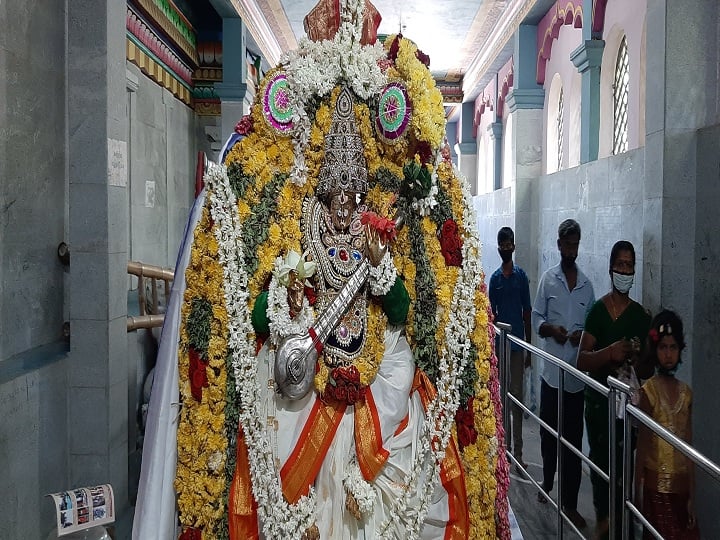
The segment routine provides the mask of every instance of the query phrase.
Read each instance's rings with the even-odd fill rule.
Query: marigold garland
[[[480,276],[479,249],[469,196],[461,178],[448,162],[441,160],[439,148],[444,136],[444,113],[440,94],[411,41],[393,36],[386,41],[386,48],[398,38],[398,53],[382,78],[373,72],[372,89],[385,79],[401,81],[406,87],[414,111],[408,133],[392,144],[383,143],[373,132],[373,101],[364,96],[354,106],[356,123],[364,145],[370,187],[365,203],[380,216],[395,217],[397,209],[406,219],[391,249],[394,264],[412,300],[405,329],[419,366],[434,380],[441,376],[441,366],[467,367],[451,388],[438,388],[444,403],[431,406],[430,416],[457,406],[458,400],[474,394],[474,423],[478,439],[461,450],[471,521],[470,538],[506,537],[506,496],[507,484],[497,392],[497,375],[489,333],[487,294],[479,286],[474,295],[457,292]],[[336,83],[296,102],[306,104],[294,135],[279,133],[265,121],[257,95],[245,136],[230,150],[226,160],[228,180],[237,200],[237,217],[242,234],[248,289],[248,310],[269,281],[275,258],[292,250],[301,251],[300,219],[303,199],[313,195],[324,156],[324,141],[332,122],[332,112],[341,87]],[[185,321],[193,298],[204,298],[213,306],[207,345],[209,386],[203,390],[202,402],[183,407],[178,434],[178,469],[176,481],[182,525],[201,529],[204,539],[227,536],[224,502],[234,466],[233,452],[238,415],[231,370],[225,365],[230,355],[226,333],[229,324],[223,289],[223,270],[219,262],[218,247],[207,205],[197,229],[186,277],[188,284],[182,315]],[[362,357],[355,362],[363,385],[369,385],[376,375],[384,352],[384,337],[387,321],[379,303],[369,302],[367,338]],[[436,184],[436,205],[421,217],[407,199],[396,200],[404,179],[403,168],[409,159],[423,164]],[[453,219],[466,244],[464,267],[446,266],[436,232],[446,219]],[[191,399],[188,380],[187,329],[181,329],[180,380],[183,403]],[[288,64],[271,70],[261,85],[259,96],[272,76],[285,69],[299,69],[302,59],[291,55]],[[329,373],[323,366],[316,376],[316,389],[324,389]],[[473,314],[470,321],[464,320],[457,305],[469,305]],[[304,45],[307,54],[317,54],[319,45]],[[288,81],[299,83],[298,73],[290,73]],[[305,121],[306,139],[297,139]],[[457,332],[467,327],[465,338]],[[367,90],[357,86],[356,91],[364,94]]]
[[[181,327],[179,353],[179,373],[180,393],[182,404],[177,437],[178,461],[175,484],[178,495],[177,502],[183,526],[203,529],[203,539],[213,539],[225,513],[223,496],[226,485],[224,468],[226,459],[227,443],[224,421],[226,379],[225,366],[227,344],[224,334],[227,328],[227,315],[222,297],[223,284],[222,269],[217,259],[218,246],[212,234],[208,209],[205,208],[195,234],[190,263],[185,273],[186,281],[185,301],[182,308],[183,320],[190,322],[192,306],[204,302],[212,306],[206,335],[192,335],[193,330],[186,324]],[[200,343],[200,339],[207,344],[206,356],[209,364],[206,370],[209,385],[202,394],[202,402],[197,402],[192,395],[188,378],[190,345]]]

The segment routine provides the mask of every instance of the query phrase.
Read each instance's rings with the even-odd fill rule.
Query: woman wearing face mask
[[[651,316],[640,304],[629,297],[635,274],[635,249],[629,241],[618,241],[611,250],[609,271],[612,285],[610,291],[595,303],[588,314],[578,351],[577,367],[601,383],[607,385],[607,376],[635,375],[638,379],[652,376],[652,365],[642,361],[646,336],[650,326]],[[607,398],[586,386],[585,395],[585,413],[591,460],[605,471],[609,471],[608,454],[609,443]],[[609,497],[609,485],[592,470],[591,478],[597,522],[597,538],[605,538],[608,534]],[[622,479],[622,447],[618,453],[618,479]],[[619,424],[617,433],[623,434],[621,420],[616,420]],[[617,526],[622,525],[619,519]]]

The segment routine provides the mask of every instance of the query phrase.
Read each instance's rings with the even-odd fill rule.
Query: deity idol
[[[365,1],[351,0],[344,7],[334,29],[308,23],[322,42],[305,41],[264,77],[249,115],[242,119],[220,165],[211,167],[206,176],[206,188],[196,203],[182,252],[160,348],[133,538],[230,539],[263,538],[508,538],[505,462],[499,418],[497,381],[474,215],[468,192],[444,149],[444,110],[424,56],[412,42],[399,35],[389,37],[383,46],[374,42],[376,15],[364,15]]]

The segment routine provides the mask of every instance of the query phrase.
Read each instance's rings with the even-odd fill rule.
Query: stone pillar
[[[461,116],[458,127],[458,142],[455,149],[458,155],[458,169],[466,178],[470,187],[472,195],[476,195],[478,191],[477,182],[477,143],[473,131],[474,110],[475,104],[471,101],[462,104]]]
[[[223,82],[215,84],[215,90],[221,101],[221,139],[223,143],[232,133],[236,124],[246,112],[245,99],[247,88],[246,37],[246,28],[241,19],[237,17],[223,17],[222,53],[223,59]]]
[[[493,181],[493,188],[497,190],[502,188],[502,171],[503,163],[502,148],[503,126],[502,121],[497,121],[492,123],[488,127],[488,131],[493,142],[493,172],[494,176]]]
[[[600,102],[600,69],[605,42],[598,39],[586,39],[583,44],[571,53],[571,60],[582,76],[581,93],[581,139],[580,156],[581,164],[597,160],[599,148]]]
[[[126,321],[127,313],[127,208],[127,127],[125,3],[112,0],[67,0],[67,86],[69,186],[70,295],[71,348],[68,367],[69,425],[68,441],[69,469],[67,475],[67,488],[111,482],[114,489],[119,536],[124,538],[121,524],[128,513],[128,367]]]
[[[534,203],[534,187],[538,178],[542,175],[543,142],[543,110],[545,98],[544,89],[537,83],[536,76],[537,42],[537,26],[521,25],[516,32],[514,40],[514,86],[506,98],[506,105],[509,113],[508,120],[512,125],[510,139],[505,141],[511,148],[510,169],[504,171],[505,181],[513,190],[516,238],[516,258],[524,261],[522,265],[528,276],[532,294],[537,288],[538,249],[537,229],[538,213]]]
[[[456,144],[458,141],[458,137],[457,133],[458,123],[456,122],[450,122],[446,124],[446,136],[448,143],[451,155],[451,159],[453,163],[457,166],[458,162],[458,155],[456,152]]]
[[[720,114],[717,108],[718,81],[716,76],[719,60],[719,43],[717,25],[720,9],[717,2],[706,0],[655,0],[648,3],[647,13],[646,126],[643,253],[643,303],[655,313],[661,307],[671,308],[680,314],[685,324],[686,350],[682,352],[683,363],[677,376],[691,383],[693,390],[693,444],[716,463],[720,461],[720,431],[714,427],[717,407],[717,381],[720,376],[720,355],[717,345],[717,300],[720,294],[716,266],[720,245],[716,231],[718,169],[717,146],[720,139],[716,128],[704,131],[699,140],[698,128],[720,124]],[[703,538],[720,537],[720,523],[717,518],[717,500],[720,490],[705,474],[697,473],[696,507]]]

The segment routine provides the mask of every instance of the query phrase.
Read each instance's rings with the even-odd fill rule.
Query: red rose
[[[425,141],[419,141],[416,148],[416,152],[420,158],[422,163],[431,163],[433,158],[432,153],[432,149],[429,143]]]
[[[441,229],[441,233],[443,236],[456,235],[458,230],[457,228],[457,224],[451,219],[447,219],[443,224]]]
[[[334,394],[335,398],[340,401],[346,401],[348,388],[346,386],[342,385],[343,386],[338,385],[335,389]]]
[[[388,58],[394,62],[397,58],[399,50],[399,43],[403,36],[400,32],[393,41],[390,47],[388,54]]]
[[[462,248],[463,242],[459,235],[457,225],[452,219],[448,219],[443,224],[441,228],[440,238],[441,252],[445,260],[446,266],[461,266],[462,262]]]
[[[429,56],[418,49],[416,52],[416,58],[428,68],[430,64],[430,60]]]
[[[181,535],[180,534],[179,540],[202,540],[202,533],[200,529],[196,529],[191,527],[185,529]]]
[[[360,393],[358,389],[354,386],[349,386],[347,389],[347,395],[346,400],[348,404],[353,404],[357,402],[358,401],[360,397]]]
[[[235,132],[241,135],[246,135],[254,130],[253,121],[251,115],[244,115],[241,119],[235,126]]]
[[[461,425],[474,426],[474,416],[472,412],[465,409],[459,408],[456,413],[455,418],[456,424]]]
[[[202,388],[209,386],[205,369],[206,362],[202,360],[198,351],[192,347],[189,348],[189,365],[188,376],[191,387],[191,395],[198,401],[202,401]]]
[[[347,371],[346,376],[348,380],[354,383],[359,384],[360,380],[360,375],[359,371],[356,366],[352,365],[347,368]]]
[[[477,433],[473,427],[465,424],[460,424],[457,429],[458,439],[461,449],[467,446],[471,445],[475,443],[477,439]]]

